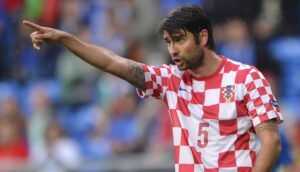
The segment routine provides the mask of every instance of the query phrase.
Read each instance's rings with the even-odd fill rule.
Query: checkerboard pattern
[[[172,125],[174,144],[175,166],[175,172],[250,172],[255,162],[255,136],[254,127],[264,121],[275,118],[280,123],[283,119],[278,106],[274,104],[275,98],[268,83],[260,71],[253,67],[230,60],[222,56],[222,62],[217,71],[208,77],[199,78],[187,71],[181,71],[174,65],[165,65],[157,67],[144,65],[146,85],[146,92],[138,90],[138,94],[143,98],[151,96],[165,101],[168,107]]]

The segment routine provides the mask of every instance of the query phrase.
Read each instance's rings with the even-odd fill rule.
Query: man
[[[163,20],[159,28],[167,44],[168,50],[173,60],[176,65],[164,65],[157,67],[142,64],[123,58],[104,48],[82,42],[77,38],[63,31],[40,26],[24,20],[24,24],[36,30],[31,36],[34,47],[40,49],[41,43],[59,43],[90,64],[106,72],[113,74],[137,87],[139,95],[144,98],[150,96],[164,100],[168,106],[172,124],[174,144],[175,162],[175,171],[180,172],[201,172],[230,171],[245,172],[249,171],[258,172],[265,172],[270,171],[280,152],[281,148],[277,125],[283,120],[276,101],[269,85],[264,77],[256,68],[233,61],[224,56],[218,56],[214,51],[214,44],[211,25],[209,20],[198,6],[192,5],[186,5],[175,10]],[[257,158],[255,150],[255,140],[257,134],[261,141],[261,148]]]

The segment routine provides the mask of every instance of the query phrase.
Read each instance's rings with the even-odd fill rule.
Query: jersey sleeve
[[[171,66],[164,65],[160,66],[150,66],[143,64],[143,69],[145,73],[145,82],[146,90],[144,91],[140,89],[137,89],[138,95],[142,98],[153,97],[159,99],[163,99],[168,86],[168,81],[170,77],[171,71]]]
[[[252,68],[246,78],[245,85],[246,92],[245,97],[245,102],[249,112],[250,117],[254,126],[255,126],[265,121],[272,119],[277,119],[278,123],[281,123],[283,120],[283,118],[279,108],[279,106],[276,99],[272,92],[271,88],[269,84],[263,75],[258,69],[254,68]]]

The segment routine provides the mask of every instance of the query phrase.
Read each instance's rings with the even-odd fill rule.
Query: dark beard
[[[192,57],[185,61],[186,65],[185,64],[185,68],[184,70],[190,69],[188,70],[194,70],[198,68],[199,67],[204,65],[204,52],[202,48],[200,49],[199,49],[197,53]]]

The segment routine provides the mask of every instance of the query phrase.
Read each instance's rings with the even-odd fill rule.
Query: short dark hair
[[[199,6],[192,4],[190,5],[185,5],[173,10],[169,16],[165,17],[158,27],[158,32],[161,34],[165,31],[169,33],[172,37],[173,34],[177,32],[181,29],[186,30],[192,33],[194,36],[196,43],[199,44],[199,32],[203,29],[207,29],[209,38],[208,36],[207,48],[214,50],[215,46],[213,36],[211,23],[208,17],[207,17]]]

